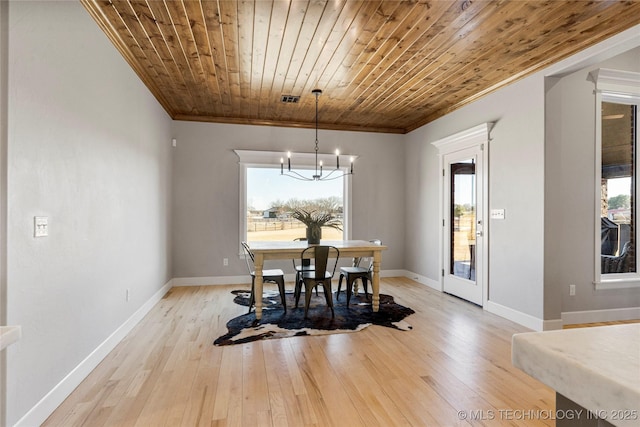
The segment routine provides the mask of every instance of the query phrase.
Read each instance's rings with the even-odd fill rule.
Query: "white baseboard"
[[[173,278],[173,286],[207,286],[230,285],[250,285],[250,278],[247,273],[246,275],[234,276],[218,276],[196,277]],[[290,274],[285,274],[285,281],[290,282],[295,282],[295,273]]]
[[[168,291],[173,285],[173,280],[170,280],[91,353],[50,391],[13,426],[16,427],[28,427],[41,425],[53,412],[71,393],[97,366],[116,346],[143,318],[151,309]]]
[[[559,330],[563,328],[563,324],[564,324],[562,319],[555,319],[551,320],[544,320],[543,323],[543,331],[554,330]]]
[[[512,321],[535,331],[543,331],[545,326],[544,320],[513,309],[491,301],[487,301],[484,307],[487,311]]]
[[[220,285],[243,284],[250,284],[250,279],[248,275],[242,275],[240,276],[219,276],[197,277],[191,277],[173,278],[173,286],[199,286]]]
[[[563,323],[563,319],[543,320],[491,301],[488,301],[483,308],[487,311],[536,331],[541,331],[562,329]],[[443,292],[441,282],[420,275],[410,271],[404,270],[402,274],[398,274],[428,286],[437,291]]]
[[[561,314],[563,323],[564,325],[584,323],[591,323],[611,321],[631,320],[640,319],[640,307],[629,307],[631,308],[608,309],[568,312],[564,312]]]
[[[406,275],[406,271],[404,270],[380,270],[380,277],[382,278],[397,277],[405,277]]]
[[[417,282],[427,286],[435,290],[442,292],[442,287],[440,282],[418,274],[407,270],[397,270],[403,274],[397,274],[397,276],[403,276],[413,280]]]
[[[197,277],[193,277],[173,278],[173,286],[199,286],[222,285],[231,285],[238,284],[250,285],[250,279],[248,275],[242,275],[240,276],[219,276]],[[409,276],[405,270],[383,270],[379,273],[381,277],[393,277],[404,276],[412,278],[414,277]],[[295,282],[295,273],[290,274],[285,274],[285,281],[290,282]],[[338,273],[333,280],[337,282]]]

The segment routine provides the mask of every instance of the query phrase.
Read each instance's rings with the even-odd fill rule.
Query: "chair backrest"
[[[249,274],[251,275],[253,270],[254,256],[249,247],[247,243],[243,241],[241,244],[244,250],[245,254],[245,259],[247,266]]]
[[[311,260],[309,259],[304,259],[301,261],[301,265],[305,267],[307,267],[311,265]],[[307,238],[305,237],[299,237],[292,240],[296,241],[307,241]],[[293,260],[294,268],[296,267],[295,260]]]
[[[324,281],[326,272],[330,271],[330,273],[332,278],[335,272],[339,257],[339,249],[333,246],[314,245],[307,248],[301,253],[301,261],[310,258],[312,253],[315,265],[315,279]],[[334,261],[329,262],[330,258]],[[328,267],[332,268],[329,271]]]
[[[373,265],[373,257],[362,257],[360,258],[354,258],[353,265],[355,267],[359,267],[361,262],[364,260],[369,263],[367,267],[365,267],[372,271]],[[372,239],[368,241],[376,245],[382,245],[381,240],[377,239]]]

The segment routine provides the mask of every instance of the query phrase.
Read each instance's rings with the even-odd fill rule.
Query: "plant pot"
[[[310,244],[319,244],[322,236],[322,228],[318,225],[309,225],[306,230],[306,237],[309,245]]]

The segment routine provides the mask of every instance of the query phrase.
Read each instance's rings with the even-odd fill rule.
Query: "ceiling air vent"
[[[281,102],[286,103],[298,103],[300,99],[300,96],[288,95],[282,95],[281,98]]]

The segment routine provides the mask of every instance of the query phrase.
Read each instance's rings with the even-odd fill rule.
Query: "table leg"
[[[614,425],[610,423],[605,419],[599,418],[596,413],[591,412],[587,409],[569,399],[556,391],[556,414],[563,414],[564,416],[557,419],[556,424],[557,427],[613,427]],[[606,411],[597,411],[600,412],[608,412]]]
[[[381,261],[381,251],[375,251],[373,255],[374,257],[373,265],[372,284],[372,306],[373,312],[378,312],[379,308],[379,299],[380,301],[379,292],[379,273]]]
[[[263,284],[263,266],[264,262],[263,255],[256,252],[254,261],[255,275],[254,291],[255,299],[255,314],[257,320],[261,320],[262,316],[262,306]]]

